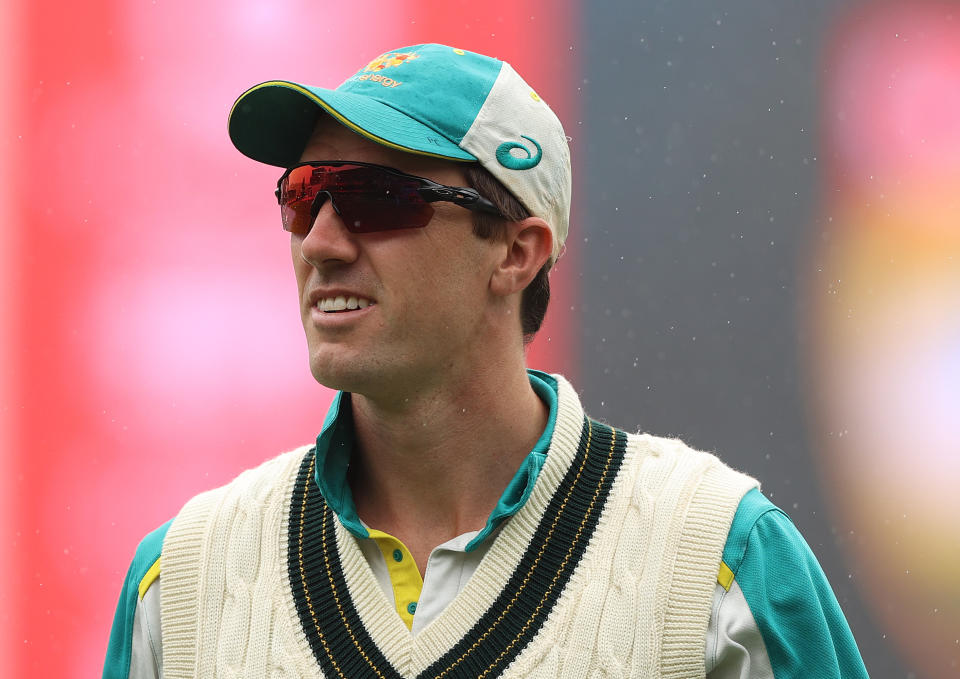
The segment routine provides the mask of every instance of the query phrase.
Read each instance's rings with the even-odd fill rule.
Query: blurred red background
[[[122,580],[138,540],[199,491],[222,484],[241,470],[315,437],[331,395],[309,376],[285,239],[271,192],[278,170],[248,161],[233,149],[226,134],[227,111],[236,97],[253,83],[280,78],[333,87],[382,51],[420,42],[441,42],[498,56],[514,65],[572,128],[577,117],[571,92],[578,77],[572,3],[487,1],[480,18],[468,2],[338,3],[334,12],[321,3],[210,3],[103,0],[74,4],[45,1],[5,3],[1,22],[12,58],[3,73],[4,205],[2,238],[4,355],[3,433],[4,528],[3,655],[4,676],[97,677]],[[531,351],[533,365],[571,374],[576,363],[574,341],[552,314]],[[568,253],[553,279],[555,307],[570,307],[576,262]]]

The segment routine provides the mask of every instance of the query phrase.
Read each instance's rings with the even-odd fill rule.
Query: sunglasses
[[[328,198],[349,232],[362,233],[425,227],[434,215],[433,202],[450,202],[470,210],[503,217],[495,206],[473,189],[443,185],[422,177],[413,176],[385,166],[351,161],[311,161],[293,166],[280,177],[276,194],[281,210],[283,229],[294,234],[307,235],[322,205]]]

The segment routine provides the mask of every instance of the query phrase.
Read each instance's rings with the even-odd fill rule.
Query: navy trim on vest
[[[537,635],[587,548],[623,459],[627,438],[625,433],[585,418],[577,454],[549,503],[524,555],[500,595],[462,639],[419,675],[419,679],[431,677],[461,679],[499,675]],[[325,677],[398,679],[402,676],[392,667],[365,629],[346,584],[336,542],[336,517],[326,504],[313,479],[314,454],[306,454],[293,489],[288,529],[288,574],[301,625]]]

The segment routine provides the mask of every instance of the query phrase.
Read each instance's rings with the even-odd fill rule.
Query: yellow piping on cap
[[[228,119],[232,116],[236,107],[248,94],[263,87],[280,86],[297,91],[309,98],[340,122],[357,133],[377,143],[403,152],[441,159],[467,163],[473,161],[468,159],[456,158],[414,149],[397,144],[373,134],[353,123],[309,90],[296,84],[285,81],[269,81],[253,87],[246,92],[236,101],[231,109]]]

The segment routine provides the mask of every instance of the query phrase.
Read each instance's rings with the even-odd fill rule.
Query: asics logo
[[[535,156],[528,147],[518,142],[504,142],[496,149],[496,157],[498,162],[503,166],[509,169],[518,170],[525,170],[530,169],[538,165],[542,158],[542,148],[538,142],[532,138],[525,135],[519,135],[530,142],[537,148]],[[516,156],[512,153],[513,149],[520,149],[526,153],[526,157],[520,157]]]

